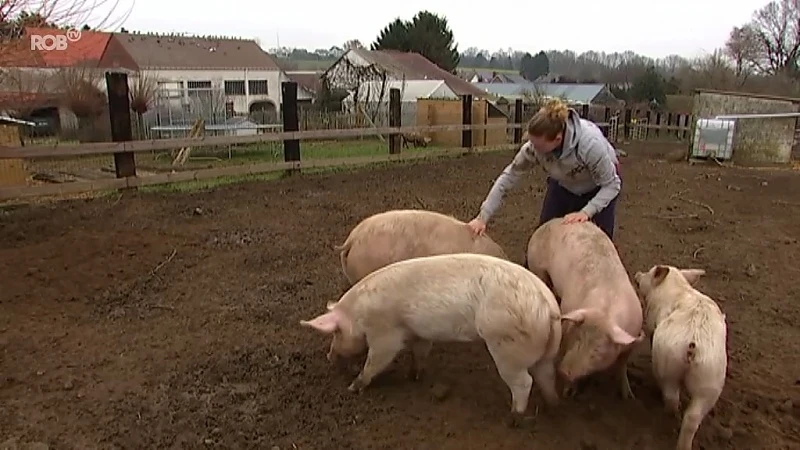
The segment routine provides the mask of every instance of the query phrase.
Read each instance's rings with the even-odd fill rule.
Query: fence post
[[[462,125],[472,125],[472,95],[467,94],[462,96]],[[462,148],[472,148],[472,130],[471,129],[467,130],[462,130]]]
[[[514,123],[520,126],[522,125],[523,117],[523,100],[520,98],[515,100],[515,108]],[[522,137],[522,128],[514,128],[514,143],[517,144],[521,143]]]
[[[631,125],[632,113],[631,109],[627,109],[625,110],[624,119],[624,136],[622,140],[625,141],[630,139],[630,133]]]
[[[608,123],[610,121],[611,113],[611,108],[609,107],[605,107],[604,110],[604,122]]]
[[[587,104],[583,104],[581,110],[581,117],[587,120],[589,119],[589,105]]]
[[[109,114],[112,142],[118,142],[130,141],[133,139],[128,79],[127,74],[107,72],[105,76],[108,96]],[[131,152],[114,153],[116,178],[132,177],[136,176],[135,154]]]
[[[299,131],[299,123],[297,99],[297,82],[282,82],[281,86],[282,102],[282,110],[283,132],[295,132]],[[300,144],[299,140],[284,140],[284,162],[297,162],[301,161]],[[289,174],[296,172],[298,169],[290,169],[285,172]]]
[[[389,127],[401,127],[401,107],[400,88],[391,88],[389,94]],[[389,154],[397,154],[401,152],[402,145],[400,133],[391,133],[389,137]]]

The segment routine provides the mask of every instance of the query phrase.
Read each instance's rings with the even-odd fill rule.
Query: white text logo
[[[61,51],[66,50],[69,42],[77,42],[81,37],[81,31],[76,29],[68,29],[65,34],[49,35],[39,35],[35,34],[31,35],[31,50],[48,51],[58,50]]]

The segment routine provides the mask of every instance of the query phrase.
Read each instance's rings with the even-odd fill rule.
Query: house
[[[551,97],[562,98],[568,103],[574,105],[602,105],[617,106],[619,101],[605,84],[579,84],[527,82],[523,83],[474,83],[472,84],[497,98],[504,98],[511,102],[519,98],[526,99],[537,97]]]
[[[223,103],[226,111],[232,111],[234,115],[245,115],[257,112],[263,112],[276,119],[281,106],[281,82],[289,80],[272,57],[261,49],[254,40],[204,37],[190,37],[175,35],[112,33],[121,44],[121,50],[131,57],[142,75],[158,80],[159,94],[158,104],[167,102],[182,106],[187,114],[196,115],[192,110],[202,107],[219,109],[219,103]]]
[[[389,50],[372,51],[362,48],[350,48],[336,62],[323,73],[322,77],[333,87],[351,91],[359,84],[384,78],[388,80],[435,80],[442,81],[457,95],[472,95],[477,98],[486,97],[486,92],[453,74],[442,69],[435,64],[418,53]]]
[[[68,39],[66,49],[30,50],[30,42],[34,35],[66,35],[66,31],[48,28],[26,27],[21,38],[7,47],[0,55],[4,72],[0,90],[0,111],[35,121],[38,125],[37,132],[55,133],[64,128],[78,128],[78,103],[85,103],[80,92],[72,95],[65,91],[65,86],[74,86],[74,80],[87,81],[101,92],[105,89],[102,76],[104,70],[134,71],[137,67],[130,57],[122,53],[108,51],[121,46],[111,34],[91,31],[82,31],[79,39]]]

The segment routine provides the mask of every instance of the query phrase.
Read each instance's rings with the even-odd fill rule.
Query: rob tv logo
[[[51,35],[53,34],[41,35],[35,34],[31,35],[31,50],[46,51],[50,51],[57,50],[62,51],[67,49],[69,42],[77,42],[81,37],[81,31],[76,29],[69,29],[63,34]]]

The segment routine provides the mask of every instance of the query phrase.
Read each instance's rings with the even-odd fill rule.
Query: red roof
[[[27,92],[0,92],[0,110],[9,109],[14,110],[22,106],[30,109],[34,109],[57,106],[59,102],[59,96],[54,94]]]
[[[100,63],[111,36],[109,33],[89,31],[82,31],[77,39],[73,40],[68,38],[66,49],[60,50],[56,49],[50,50],[32,50],[30,46],[33,35],[56,35],[67,36],[67,31],[58,29],[27,27],[23,37],[17,44],[16,51],[9,51],[3,58],[2,65],[14,67],[70,67],[78,65],[96,66]]]
[[[321,87],[322,80],[320,72],[286,72],[287,77],[312,94],[318,92]]]
[[[486,97],[487,93],[468,82],[441,68],[434,63],[418,53],[393,50],[370,51],[365,49],[354,49],[350,51],[357,51],[359,55],[391,71],[402,73],[407,80],[442,80],[458,95],[472,95],[478,97]]]

